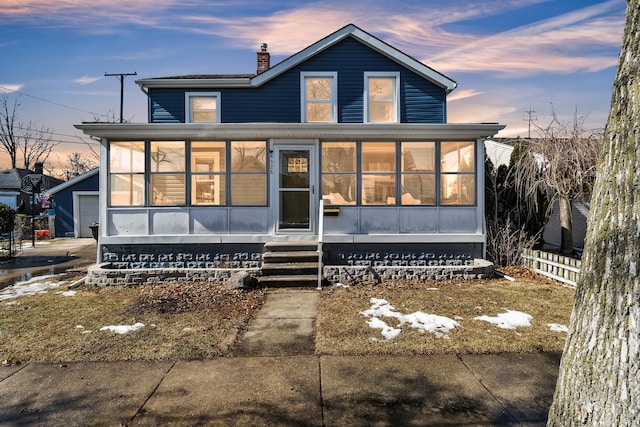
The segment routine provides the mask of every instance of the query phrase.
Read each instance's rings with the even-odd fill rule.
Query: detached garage
[[[90,226],[97,222],[99,217],[99,169],[97,168],[53,188],[49,192],[53,201],[52,206],[55,216],[55,237],[92,237]]]

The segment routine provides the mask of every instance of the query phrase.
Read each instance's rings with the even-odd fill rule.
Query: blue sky
[[[272,65],[347,24],[352,23],[455,80],[460,86],[448,96],[448,122],[498,122],[508,126],[499,136],[527,136],[528,108],[536,111],[531,115],[542,125],[548,123],[553,107],[563,121],[570,121],[576,109],[589,129],[605,127],[624,26],[625,0],[455,0],[343,1],[265,0],[0,0],[0,92],[13,97],[20,93],[19,122],[33,122],[54,132],[53,139],[62,141],[51,161],[65,160],[67,152],[89,152],[82,141],[91,141],[73,128],[73,124],[110,114],[119,116],[120,79],[103,74],[137,72],[138,76],[125,78],[124,118],[137,122],[147,121],[147,100],[134,81],[143,78],[190,74],[239,74],[256,72],[256,54],[262,42],[268,43]],[[0,168],[9,167],[8,159],[0,153]]]

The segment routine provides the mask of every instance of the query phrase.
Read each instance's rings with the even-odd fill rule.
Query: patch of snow
[[[439,289],[440,288],[433,287],[431,288],[427,288],[424,290],[433,291],[438,291]]]
[[[0,301],[15,298],[26,295],[33,295],[39,293],[45,292],[50,289],[58,288],[67,282],[66,280],[59,281],[55,280],[49,280],[56,277],[55,275],[46,275],[32,278],[26,281],[18,282],[13,285],[0,290]]]
[[[66,297],[69,296],[75,296],[77,292],[78,291],[73,290],[69,290],[69,291],[62,292],[61,295]]]
[[[187,327],[183,328],[184,333],[185,332],[189,332],[192,331],[192,328],[188,327]]]
[[[75,328],[78,329],[84,329],[84,326],[82,325],[76,325]]]
[[[507,311],[496,316],[489,316],[485,315],[473,318],[476,320],[480,320],[494,324],[500,328],[507,329],[515,329],[518,327],[530,327],[533,317],[529,314],[518,311],[506,310]]]
[[[348,288],[351,286],[341,283],[342,282],[339,282],[333,285],[336,287],[341,288]]]
[[[568,333],[569,331],[568,327],[564,325],[560,324],[552,323],[551,324],[547,324],[551,331],[556,332],[563,332]]]
[[[114,332],[118,334],[126,334],[135,331],[144,327],[144,323],[138,322],[133,325],[115,325],[105,326],[99,329],[102,331],[110,331]]]
[[[382,335],[388,340],[397,337],[401,332],[400,326],[407,324],[414,328],[418,329],[421,333],[427,332],[435,334],[438,337],[448,338],[448,333],[455,328],[459,326],[459,323],[447,317],[429,314],[419,311],[408,314],[403,314],[395,310],[394,306],[384,299],[371,298],[372,307],[360,313],[366,317],[372,318],[367,322],[371,328],[382,330]],[[398,328],[391,327],[384,321],[379,318],[384,317],[395,319],[398,321]]]

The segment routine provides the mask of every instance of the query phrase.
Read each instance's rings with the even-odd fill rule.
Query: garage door
[[[90,226],[98,221],[99,215],[99,195],[82,195],[78,197],[78,228],[75,233],[79,237],[92,237],[92,233],[89,227]]]

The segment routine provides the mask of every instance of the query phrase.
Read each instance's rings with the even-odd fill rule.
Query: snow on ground
[[[66,297],[69,296],[75,296],[77,292],[78,291],[72,290],[68,290],[70,291],[65,291],[60,293],[61,295]]]
[[[485,315],[473,318],[475,320],[479,320],[488,322],[494,324],[500,328],[507,329],[515,329],[518,327],[527,327],[531,326],[531,320],[534,318],[529,314],[518,311],[508,310],[504,313],[499,314],[496,316],[489,316]]]
[[[45,292],[50,289],[58,288],[68,282],[65,280],[57,280],[55,275],[46,275],[31,278],[30,280],[18,282],[13,285],[0,290],[0,301],[1,301],[25,295],[32,295],[38,293]]]
[[[99,329],[102,331],[110,331],[114,332],[118,334],[126,334],[140,329],[145,326],[142,322],[138,322],[133,325],[115,325],[105,326]]]
[[[448,339],[448,333],[455,328],[459,326],[459,323],[447,317],[424,313],[420,311],[408,314],[404,314],[394,309],[396,308],[384,299],[371,298],[372,307],[360,313],[364,316],[370,318],[367,322],[372,329],[380,329],[383,336],[386,340],[390,340],[396,337],[402,332],[401,328],[404,324],[408,324],[413,328],[418,329],[421,333],[426,332],[433,333],[438,337],[442,337]],[[383,317],[396,319],[398,323],[396,327],[391,326],[381,318]]]
[[[547,324],[551,331],[556,332],[563,332],[568,333],[569,331],[568,327],[564,325],[560,324],[552,323],[551,324]]]

